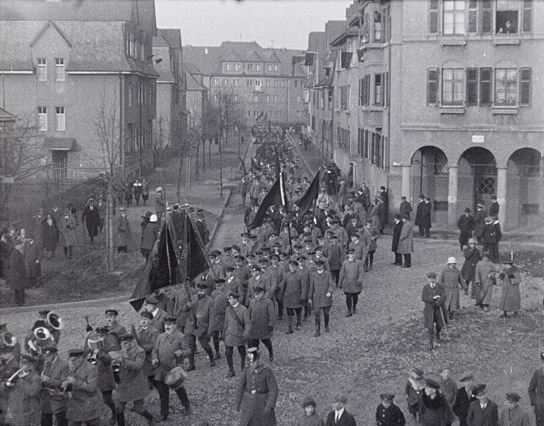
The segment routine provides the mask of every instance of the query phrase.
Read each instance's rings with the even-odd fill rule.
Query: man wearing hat
[[[209,242],[209,231],[206,222],[204,218],[204,212],[202,208],[198,208],[196,212],[196,220],[195,222],[196,228],[199,234],[204,245],[207,245]]]
[[[134,342],[134,336],[129,333],[125,333],[118,336],[121,343],[121,350],[118,352],[109,352],[112,357],[112,362],[119,366],[119,381],[116,388],[116,412],[117,426],[125,426],[125,418],[124,413],[127,403],[133,402],[133,411],[139,414],[147,420],[150,425],[154,424],[153,416],[144,408],[144,400],[149,391],[149,386],[143,369],[146,357],[145,350]]]
[[[484,207],[484,203],[485,202],[481,201],[477,203],[475,214],[474,216],[475,224],[474,235],[477,239],[478,244],[482,244],[482,239],[485,222],[485,218],[488,214]]]
[[[215,288],[211,293],[212,305],[210,315],[210,334],[215,351],[215,359],[221,359],[220,350],[220,341],[223,337],[223,334],[226,310],[229,305],[228,298],[230,291],[225,286],[225,279],[220,278],[215,280]]]
[[[314,337],[319,337],[321,329],[321,312],[323,311],[325,331],[329,333],[330,310],[332,306],[332,295],[335,284],[329,272],[325,270],[325,262],[321,259],[317,259],[315,263],[317,270],[310,274],[308,297],[309,302],[312,306],[314,310],[315,322],[315,330]]]
[[[435,323],[436,325],[436,330],[437,342],[440,341],[440,331],[445,326],[446,316],[443,310],[443,305],[446,298],[444,287],[441,284],[437,283],[437,275],[433,272],[429,272],[427,275],[428,283],[423,288],[421,300],[424,302],[424,326],[428,329],[430,349],[431,351],[437,346],[434,342],[434,335]]]
[[[315,400],[311,397],[307,396],[302,400],[302,406],[304,413],[297,421],[296,426],[324,426],[324,422],[316,412],[316,404]]]
[[[82,214],[82,223],[85,223],[87,229],[91,244],[95,243],[94,242],[94,238],[98,235],[98,229],[100,222],[100,217],[98,209],[94,204],[94,199],[90,198]]]
[[[530,400],[531,406],[533,406],[536,420],[536,426],[544,426],[544,352],[540,353],[541,366],[535,370],[532,377],[528,388],[528,392]]]
[[[154,387],[154,378],[155,370],[152,365],[152,351],[155,345],[157,339],[160,333],[161,332],[149,324],[153,318],[153,315],[148,310],[142,310],[140,313],[140,323],[133,333],[137,340],[138,345],[145,351],[145,360],[143,366],[144,375]]]
[[[482,307],[486,313],[487,311],[492,299],[493,288],[496,282],[496,275],[498,272],[498,268],[491,261],[489,252],[483,252],[481,261],[477,263],[475,274],[475,284],[477,288],[476,295],[476,305]]]
[[[156,191],[155,200],[155,209],[157,217],[160,218],[163,216],[166,210],[166,203],[163,194],[163,188],[161,187],[157,187]]]
[[[147,261],[150,255],[152,250],[155,243],[158,238],[160,230],[159,227],[158,218],[156,214],[151,214],[147,222],[144,218],[144,223],[142,223],[142,233],[140,247],[140,251],[142,255]]]
[[[273,371],[262,363],[259,351],[255,346],[248,349],[247,358],[249,364],[247,369],[244,370],[237,386],[235,399],[237,411],[239,411],[241,415],[240,425],[276,426],[275,407],[278,395],[278,388],[276,379]]]
[[[445,298],[443,308],[448,315],[449,319],[453,319],[454,313],[460,309],[460,293],[459,288],[466,290],[467,288],[464,280],[459,270],[456,266],[457,263],[455,257],[449,257],[447,261],[447,265],[445,269],[441,271],[437,282],[444,287],[445,293]]]
[[[345,251],[344,245],[340,243],[336,234],[332,233],[328,233],[329,241],[326,248],[327,254],[327,258],[329,262],[330,272],[333,279],[337,288],[338,286],[339,276],[341,268],[346,256]],[[347,239],[347,233],[346,235],[346,241]]]
[[[106,320],[108,324],[109,332],[113,334],[118,338],[121,334],[125,334],[127,332],[125,327],[121,325],[118,321],[118,310],[109,308],[105,312]]]
[[[160,412],[161,416],[160,421],[165,421],[169,413],[169,393],[170,389],[164,382],[168,373],[175,367],[182,364],[183,359],[191,354],[191,349],[185,335],[177,329],[177,318],[169,316],[165,320],[165,331],[159,335],[152,351],[152,366],[156,368],[155,377],[155,385],[159,394],[160,404]],[[175,389],[177,395],[184,408],[186,414],[190,414],[190,403],[185,388],[182,386]]]
[[[286,334],[293,334],[293,318],[296,313],[296,330],[300,330],[301,326],[301,317],[303,304],[308,298],[308,283],[303,274],[298,268],[299,264],[296,260],[290,260],[288,264],[288,271],[283,274],[283,280],[280,289],[280,295],[287,312],[287,319],[288,327]]]
[[[46,426],[53,426],[53,417],[55,417],[58,426],[67,426],[68,424],[66,417],[66,399],[62,392],[61,384],[69,373],[69,368],[67,363],[58,356],[58,349],[54,346],[49,346],[44,348],[42,352],[44,360],[44,363],[40,378],[43,390],[41,394],[41,425]]]
[[[270,274],[264,275],[262,267],[256,265],[251,268],[252,275],[248,282],[247,290],[244,305],[249,307],[249,303],[254,297],[254,291],[255,287],[261,287],[265,289],[265,294],[269,299],[272,293],[275,289],[272,287],[272,283],[271,279]],[[263,258],[260,262],[263,266],[267,265],[268,261]]]
[[[25,236],[24,253],[27,275],[29,282],[30,288],[35,288],[39,286],[41,282],[42,271],[41,264],[43,249],[41,241],[36,241],[34,237],[30,232]],[[56,225],[54,232],[57,233]]]
[[[467,417],[467,422],[468,426],[498,426],[498,405],[488,399],[486,384],[479,384],[474,387],[473,394],[478,400],[471,403]]]
[[[189,357],[189,366],[188,371],[195,370],[194,357],[196,350],[196,343],[197,339],[202,348],[208,356],[211,368],[216,365],[213,352],[209,344],[211,332],[211,318],[213,301],[208,295],[208,284],[201,282],[197,284],[197,300],[193,302],[188,302],[181,310],[190,313],[185,324],[184,331],[188,339],[191,350]]]
[[[390,393],[384,393],[380,395],[381,402],[378,406],[376,412],[376,422],[377,426],[405,426],[405,419],[404,415],[399,407],[395,405],[393,401],[395,395]]]
[[[69,358],[68,363],[69,369],[69,373],[61,385],[65,390],[68,396],[67,401],[67,409],[66,416],[71,425],[76,426],[98,426],[100,417],[102,414],[102,399],[97,384],[97,368],[87,361],[85,356],[86,351],[82,349],[72,349],[68,351]]]
[[[347,402],[347,397],[344,395],[337,395],[334,400],[332,404],[333,410],[329,412],[326,421],[326,426],[356,426],[356,422],[353,416],[345,409],[345,405]]]
[[[403,226],[402,218],[400,214],[395,214],[394,219],[395,224],[393,229],[391,249],[395,256],[395,259],[392,265],[397,266],[402,266],[402,255],[398,251],[401,231]]]
[[[468,243],[468,239],[472,237],[475,226],[475,220],[471,213],[471,208],[466,208],[463,215],[461,215],[458,221],[457,225],[460,231],[459,241],[461,250],[461,252]]]
[[[168,315],[164,310],[159,307],[159,302],[158,297],[153,294],[147,296],[142,310],[151,313],[152,317],[149,322],[149,325],[157,330],[162,333],[164,330],[164,326],[165,320]]]
[[[438,425],[451,426],[453,419],[451,409],[445,397],[439,391],[440,386],[439,383],[431,379],[426,379],[424,391],[421,398],[420,413],[420,422],[422,426],[436,426]]]
[[[495,263],[499,263],[499,242],[502,238],[502,234],[499,222],[498,217],[494,216],[486,217],[484,227],[482,238],[483,244],[483,251],[489,252],[491,260]]]
[[[126,210],[123,206],[119,208],[120,214],[117,220],[116,228],[117,248],[117,253],[128,253],[128,245],[130,244],[132,237],[130,223],[126,214]]]
[[[465,373],[460,377],[460,381],[463,386],[458,389],[453,407],[453,411],[456,415],[460,422],[460,426],[467,426],[467,417],[470,406],[474,401],[477,401],[476,397],[473,395],[474,381],[474,377],[472,373]]]
[[[41,418],[41,405],[40,401],[41,387],[41,383],[40,378],[36,372],[36,367],[37,359],[31,356],[24,354],[20,360],[20,369],[15,377],[12,376],[4,382],[5,389],[8,393],[7,412],[5,419],[7,424],[11,426],[39,426]]]
[[[416,208],[416,212],[414,221],[414,225],[419,227],[419,234],[422,238],[423,237],[425,236],[424,227],[422,224],[422,219],[424,206],[425,202],[425,198],[424,194],[420,194],[418,198],[419,200],[418,204]]]
[[[421,395],[424,388],[425,379],[423,377],[424,371],[416,367],[410,370],[408,379],[405,386],[405,392],[407,400],[407,404],[409,413],[413,416],[415,422],[419,422],[419,416],[421,401]]]
[[[518,312],[521,308],[521,297],[520,290],[521,276],[517,267],[513,263],[512,261],[504,262],[503,269],[499,274],[498,277],[500,281],[501,291],[501,300],[498,308],[503,311],[502,318],[508,318],[508,312],[513,312],[514,317],[518,317]]]
[[[458,388],[456,383],[450,376],[450,369],[447,367],[445,367],[440,369],[439,373],[440,377],[438,381],[440,385],[440,389],[443,395],[444,395],[450,406],[451,409],[454,403]]]
[[[513,392],[506,394],[506,407],[501,410],[499,415],[499,419],[498,426],[531,426],[529,415],[519,407],[519,402],[521,398],[519,394]]]
[[[476,267],[477,263],[481,260],[481,254],[480,250],[476,247],[476,243],[477,243],[475,238],[470,238],[468,241],[468,246],[463,251],[465,260],[461,269],[461,273],[466,284],[465,294],[468,294],[468,288],[471,282],[472,284],[471,295],[472,299],[476,299],[476,292],[475,279]]]
[[[21,306],[25,304],[25,289],[30,287],[30,283],[27,277],[24,253],[24,238],[16,237],[13,243],[13,249],[10,256],[9,265],[6,276],[7,285],[14,291],[14,301],[16,305]]]
[[[212,250],[209,255],[210,261],[210,268],[212,271],[212,275],[216,278],[225,278],[225,267],[221,259],[221,252],[217,250]]]
[[[498,202],[497,197],[496,195],[492,195],[491,198],[491,202],[489,210],[489,216],[499,216],[500,206]]]
[[[340,271],[338,284],[339,288],[344,290],[346,301],[347,310],[346,317],[350,317],[358,312],[356,309],[359,295],[362,291],[363,287],[364,269],[364,265],[362,261],[355,258],[355,252],[352,248],[347,251],[347,259],[343,263]]]
[[[404,258],[404,264],[400,267],[405,268],[411,268],[411,255],[414,250],[413,245],[413,223],[410,221],[409,216],[405,216],[401,219],[403,224],[400,232],[398,245],[397,249],[397,253],[401,254]]]
[[[250,302],[248,310],[250,321],[249,341],[247,346],[259,348],[259,342],[261,341],[267,348],[269,355],[269,360],[272,362],[274,358],[272,340],[273,331],[275,323],[276,314],[275,313],[274,304],[269,298],[265,297],[265,289],[259,285],[254,288],[254,297]]]
[[[240,294],[231,291],[228,298],[229,305],[226,309],[223,333],[225,348],[225,354],[229,370],[227,378],[234,377],[235,373],[233,361],[233,352],[235,346],[238,350],[241,360],[241,372],[245,367],[245,363],[246,349],[245,345],[249,336],[251,324],[248,309],[239,302]]]
[[[402,218],[407,217],[409,221],[410,217],[410,213],[413,211],[411,204],[407,201],[407,197],[405,196],[401,196],[401,202],[399,208],[399,213]]]

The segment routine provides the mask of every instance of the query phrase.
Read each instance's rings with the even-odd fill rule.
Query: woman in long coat
[[[77,225],[75,217],[71,214],[69,210],[67,209],[64,214],[64,215],[60,220],[59,226],[60,238],[61,243],[63,246],[64,255],[72,258],[73,254],[73,248],[76,244],[76,231]]]
[[[470,238],[468,242],[468,246],[464,250],[465,263],[464,261],[461,271],[462,276],[465,281],[467,288],[472,282],[471,298],[474,299],[476,298],[476,288],[475,283],[476,267],[477,263],[481,260],[481,254],[479,250],[476,246],[476,241],[474,238]]]
[[[59,239],[59,232],[56,221],[55,221],[50,213],[48,213],[41,226],[41,231],[43,248],[48,254],[50,256],[54,257],[57,246]]]
[[[381,202],[377,199],[375,199],[372,206],[369,217],[372,221],[372,224],[378,231],[381,227]]]
[[[489,260],[489,254],[485,253],[482,256],[482,260],[476,265],[475,284],[477,286],[476,295],[476,305],[482,307],[487,312],[489,306],[492,298],[493,287],[496,283],[495,279],[495,275],[497,271],[495,265]]]
[[[451,256],[448,260],[448,265],[440,274],[438,282],[444,286],[445,292],[445,300],[443,306],[447,311],[451,320],[452,320],[454,312],[460,309],[460,297],[459,286],[465,291],[466,285],[460,272],[456,266],[456,259]]]
[[[413,226],[412,222],[408,218],[404,218],[402,227],[399,238],[399,242],[397,252],[398,253],[404,256],[404,263],[403,267],[411,267],[411,254],[413,251]]]
[[[503,312],[502,318],[508,317],[508,312],[514,311],[514,316],[517,316],[517,312],[521,309],[521,302],[520,289],[521,277],[516,267],[511,263],[507,263],[503,271],[498,275],[501,282],[502,290],[501,295],[500,308]]]

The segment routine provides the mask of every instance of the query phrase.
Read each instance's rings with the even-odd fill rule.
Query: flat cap
[[[308,396],[303,399],[302,406],[304,408],[308,406],[316,406],[316,403],[314,399]]]
[[[145,310],[140,313],[141,318],[142,317],[144,317],[149,319],[153,319],[153,317],[152,313],[146,310]]]
[[[340,402],[344,404],[348,401],[346,400],[348,400],[346,395],[341,394],[336,396],[334,401],[336,402]]]
[[[238,299],[241,296],[238,293],[234,292],[230,292],[229,294],[229,298],[230,297]]]
[[[130,341],[134,340],[134,336],[130,333],[124,333],[120,335],[119,336],[119,341],[121,342],[126,341]]]
[[[167,316],[165,319],[165,323],[175,323],[177,322],[177,318],[174,316]]]
[[[426,379],[425,382],[425,386],[428,388],[438,389],[440,388],[440,384],[434,380],[432,379]]]
[[[486,384],[477,384],[473,389],[473,394],[474,396],[478,396],[485,392],[486,390]]]
[[[506,398],[508,401],[515,402],[519,402],[521,398],[520,395],[514,392],[510,393],[508,393],[506,394]]]
[[[473,373],[469,372],[466,372],[461,375],[460,380],[461,382],[469,380],[473,380],[474,378],[474,377]]]
[[[118,311],[115,309],[108,309],[105,311],[105,315],[107,316],[111,315],[118,316]]]
[[[150,295],[146,297],[145,302],[149,304],[159,304],[159,301],[155,295]]]
[[[393,401],[395,395],[391,393],[384,393],[380,394],[380,399],[383,400],[389,401]]]

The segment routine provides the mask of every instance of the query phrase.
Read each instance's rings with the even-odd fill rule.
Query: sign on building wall
[[[478,144],[484,143],[485,138],[484,135],[472,135],[472,143],[480,143]]]

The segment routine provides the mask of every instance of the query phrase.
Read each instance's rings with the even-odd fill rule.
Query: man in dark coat
[[[134,332],[138,344],[145,352],[145,361],[143,367],[143,371],[150,384],[154,385],[154,378],[155,370],[152,366],[152,351],[160,333],[161,332],[154,327],[150,325],[150,321],[153,319],[153,315],[147,310],[140,311],[140,325]]]
[[[207,245],[209,242],[209,232],[204,217],[203,209],[198,209],[196,214],[196,218],[195,225],[204,245]]]
[[[425,238],[430,238],[431,218],[432,209],[432,205],[428,196],[424,196],[424,203],[422,209],[422,216],[421,220],[420,225],[423,229],[424,234]]]
[[[466,373],[461,376],[460,380],[464,387],[459,388],[456,395],[453,407],[454,412],[460,421],[460,426],[467,426],[467,417],[471,403],[478,400],[473,394],[473,373]]]
[[[385,226],[388,222],[389,212],[389,196],[387,191],[385,187],[381,185],[379,195],[380,199],[383,201],[382,208],[383,206],[381,213],[382,213],[380,225],[381,223],[381,225],[379,230],[382,235],[385,228]]]
[[[226,308],[223,332],[225,349],[225,355],[229,369],[228,378],[235,376],[233,360],[233,351],[235,346],[238,350],[241,360],[241,371],[245,370],[246,343],[249,336],[250,328],[250,322],[249,313],[246,307],[239,303],[240,294],[231,291],[228,298],[229,306]]]
[[[421,426],[451,426],[453,421],[451,409],[445,397],[439,391],[440,386],[439,383],[431,379],[427,379],[420,407],[420,420]]]
[[[541,367],[535,370],[531,379],[528,390],[531,406],[533,406],[535,415],[536,422],[536,426],[544,426],[544,352],[541,352],[540,357],[541,363]]]
[[[424,310],[424,326],[428,329],[430,348],[432,351],[436,346],[434,343],[434,335],[435,323],[436,325],[436,330],[437,342],[440,342],[440,331],[445,325],[446,318],[444,314],[442,306],[446,299],[445,289],[441,284],[437,283],[437,274],[433,272],[427,273],[428,283],[424,286],[421,299],[425,303]]]
[[[413,210],[411,205],[407,200],[405,196],[401,196],[401,203],[399,209],[399,213],[402,217],[406,217],[410,220],[410,214]]]
[[[270,361],[272,362],[274,358],[272,340],[271,340],[275,322],[275,314],[274,303],[269,298],[265,297],[265,288],[257,286],[253,289],[255,297],[250,302],[248,310],[251,324],[249,334],[249,342],[248,346],[259,348],[259,340],[267,347]]]
[[[343,262],[340,272],[339,284],[339,288],[344,290],[346,301],[347,310],[346,317],[351,317],[352,315],[357,313],[357,308],[358,298],[363,289],[364,267],[363,261],[359,260],[355,258],[355,252],[352,248],[347,251],[347,257],[348,259]]]
[[[460,231],[459,241],[461,250],[468,244],[468,240],[472,237],[473,232],[475,228],[475,222],[474,218],[471,214],[471,208],[466,208],[463,215],[459,219],[457,224]]]
[[[486,217],[485,222],[484,229],[482,238],[483,242],[483,252],[489,252],[491,261],[495,263],[499,262],[499,242],[502,237],[502,233],[500,227],[499,221],[494,217]]]
[[[275,407],[278,395],[278,388],[276,379],[272,370],[261,362],[259,352],[257,348],[251,347],[248,351],[247,357],[249,364],[248,368],[244,371],[237,386],[235,403],[237,409],[241,414],[240,426],[274,426],[277,424],[275,414]]]
[[[314,310],[315,322],[315,326],[316,330],[313,337],[319,337],[321,328],[321,311],[323,311],[325,331],[329,333],[330,310],[333,302],[332,297],[333,289],[335,285],[330,272],[325,270],[325,262],[319,258],[315,263],[317,270],[311,274],[309,282],[310,284],[308,295],[309,302],[312,306]]]
[[[356,426],[356,422],[353,416],[345,409],[345,405],[347,401],[347,397],[344,395],[338,395],[332,405],[333,409],[328,415],[326,422],[326,426]]]
[[[498,426],[498,405],[488,399],[487,392],[485,384],[481,384],[474,387],[473,393],[477,400],[471,403],[467,417],[467,426]]]
[[[500,209],[500,206],[495,195],[491,196],[491,204],[489,210],[489,216],[496,216],[498,217]]]
[[[395,214],[394,219],[395,225],[393,230],[393,234],[391,250],[395,253],[395,260],[392,264],[396,266],[402,266],[402,254],[398,253],[398,248],[400,239],[400,235],[402,230],[403,225],[402,218],[400,214]]]
[[[393,403],[394,395],[390,393],[385,393],[380,395],[382,402],[378,406],[376,412],[376,420],[377,426],[405,426],[405,418],[400,408]]]
[[[422,225],[422,221],[424,205],[425,197],[423,194],[419,194],[419,202],[416,208],[416,213],[414,221],[414,225],[418,226],[419,230],[419,235],[423,237],[425,235],[424,232],[424,228]]]
[[[483,202],[478,202],[474,217],[475,223],[474,235],[477,239],[478,243],[481,245],[482,241],[483,232],[485,224],[485,217],[487,217],[487,213],[484,207]]]
[[[301,318],[302,308],[307,299],[308,287],[308,282],[305,275],[301,272],[299,272],[299,263],[295,260],[290,260],[289,262],[288,271],[283,274],[283,278],[280,290],[281,297],[287,312],[288,327],[286,334],[293,334],[293,318],[296,312],[297,323],[296,321],[296,329],[300,331],[301,323]]]
[[[98,209],[94,204],[94,199],[90,198],[82,214],[82,222],[85,222],[90,240],[91,245],[94,243],[94,239],[98,234],[98,228],[100,224],[100,217]]]
[[[62,392],[61,385],[64,380],[68,376],[69,370],[67,363],[58,357],[58,349],[54,346],[44,348],[42,352],[44,360],[44,363],[40,378],[42,383],[41,405],[42,409],[41,422],[43,426],[53,426],[53,417],[55,417],[58,426],[68,426],[66,415],[66,399]]]
[[[21,306],[25,304],[25,289],[29,287],[29,282],[26,269],[25,258],[23,253],[24,249],[24,240],[19,237],[14,240],[14,247],[11,253],[8,269],[6,276],[7,285],[14,291],[14,300],[16,305]]]

